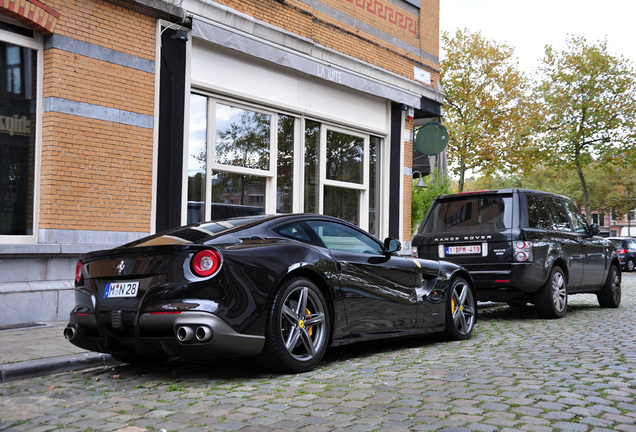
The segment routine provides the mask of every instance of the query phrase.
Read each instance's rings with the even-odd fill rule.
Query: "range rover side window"
[[[553,222],[553,229],[559,231],[566,231],[570,232],[573,231],[568,216],[562,203],[560,200],[552,198],[546,198]]]
[[[590,234],[588,226],[583,216],[577,207],[570,201],[564,201],[566,209],[570,216],[575,232],[582,234]]]
[[[528,228],[547,229],[552,229],[552,224],[546,204],[541,196],[535,195],[526,195],[527,202],[528,214]]]

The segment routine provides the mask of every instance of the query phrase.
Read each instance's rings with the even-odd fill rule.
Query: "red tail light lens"
[[[516,241],[514,244],[514,256],[516,261],[521,262],[533,262],[533,257],[532,242],[520,241]]]
[[[220,265],[221,260],[220,256],[218,252],[213,250],[203,250],[196,253],[192,260],[192,269],[195,275],[201,277],[207,277],[215,273],[218,269]]]
[[[629,252],[625,249],[618,249],[617,253],[618,252],[620,254],[625,254]]]
[[[83,263],[80,261],[78,261],[76,265],[76,272],[75,277],[75,281],[78,285],[81,282],[83,274]]]

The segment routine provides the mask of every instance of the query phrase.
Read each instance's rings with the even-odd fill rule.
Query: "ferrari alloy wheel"
[[[615,308],[619,307],[621,300],[621,277],[618,268],[614,265],[612,265],[608,274],[607,280],[601,289],[597,294],[597,298],[600,306],[606,308]]]
[[[448,306],[446,316],[446,328],[443,335],[446,340],[464,340],[470,337],[476,321],[476,311],[477,313],[476,299],[471,287],[465,279],[457,277],[452,281],[450,295],[447,301]]]
[[[276,370],[290,372],[303,372],[312,369],[322,358],[326,350],[329,339],[330,329],[329,310],[323,294],[313,282],[304,278],[293,278],[283,285],[275,297],[268,319],[265,346],[261,357],[266,367]]]
[[[563,317],[567,311],[567,281],[562,269],[556,265],[552,269],[549,277],[544,286],[536,292],[535,305],[537,311],[541,317],[553,319]]]

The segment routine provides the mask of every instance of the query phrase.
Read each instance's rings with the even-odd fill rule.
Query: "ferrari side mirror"
[[[392,253],[397,252],[401,250],[401,243],[399,240],[391,238],[386,238],[384,242],[384,246],[387,253]]]

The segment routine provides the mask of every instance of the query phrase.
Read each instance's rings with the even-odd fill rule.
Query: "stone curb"
[[[48,375],[65,372],[81,370],[98,367],[116,365],[121,363],[108,354],[96,353],[88,353],[84,354],[80,354],[33,360],[9,364],[0,365],[0,383]]]

